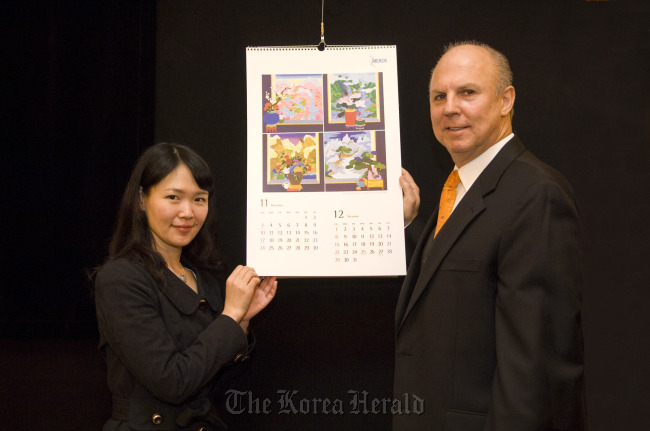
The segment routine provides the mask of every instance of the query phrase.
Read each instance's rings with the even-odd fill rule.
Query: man
[[[477,42],[464,42],[449,46],[434,68],[430,84],[430,114],[435,137],[450,153],[458,183],[446,185],[439,210],[432,215],[415,250],[397,303],[396,322],[395,399],[404,400],[404,394],[425,400],[422,414],[403,409],[393,415],[393,431],[488,431],[586,430],[584,406],[580,276],[582,261],[579,220],[572,192],[564,178],[529,152],[512,132],[512,119],[515,91],[507,58],[493,48]],[[404,193],[406,222],[413,220],[419,205],[419,190],[407,171],[400,180]],[[453,210],[449,217],[442,213]]]

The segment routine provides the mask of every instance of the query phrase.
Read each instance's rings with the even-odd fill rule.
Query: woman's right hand
[[[243,265],[238,265],[226,281],[226,289],[223,314],[229,316],[238,323],[242,321],[248,310],[256,288],[260,284],[260,279],[254,269]]]

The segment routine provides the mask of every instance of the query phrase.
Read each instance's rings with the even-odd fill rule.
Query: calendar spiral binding
[[[251,46],[246,48],[247,50],[254,51],[318,51],[319,49],[317,45],[306,45],[302,46]],[[338,51],[362,49],[391,49],[396,47],[396,45],[326,45],[326,50],[333,50]]]

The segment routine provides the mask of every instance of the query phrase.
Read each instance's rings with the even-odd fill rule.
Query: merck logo
[[[371,65],[386,63],[388,63],[388,60],[385,58],[377,58],[371,57]]]

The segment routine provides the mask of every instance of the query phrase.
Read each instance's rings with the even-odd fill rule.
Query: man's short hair
[[[466,40],[464,41],[456,41],[449,44],[444,47],[441,57],[453,48],[464,45],[473,45],[485,49],[491,55],[495,62],[497,69],[497,80],[496,91],[497,95],[501,94],[507,87],[513,85],[513,74],[511,70],[509,62],[505,55],[499,51],[484,43],[474,40]]]

